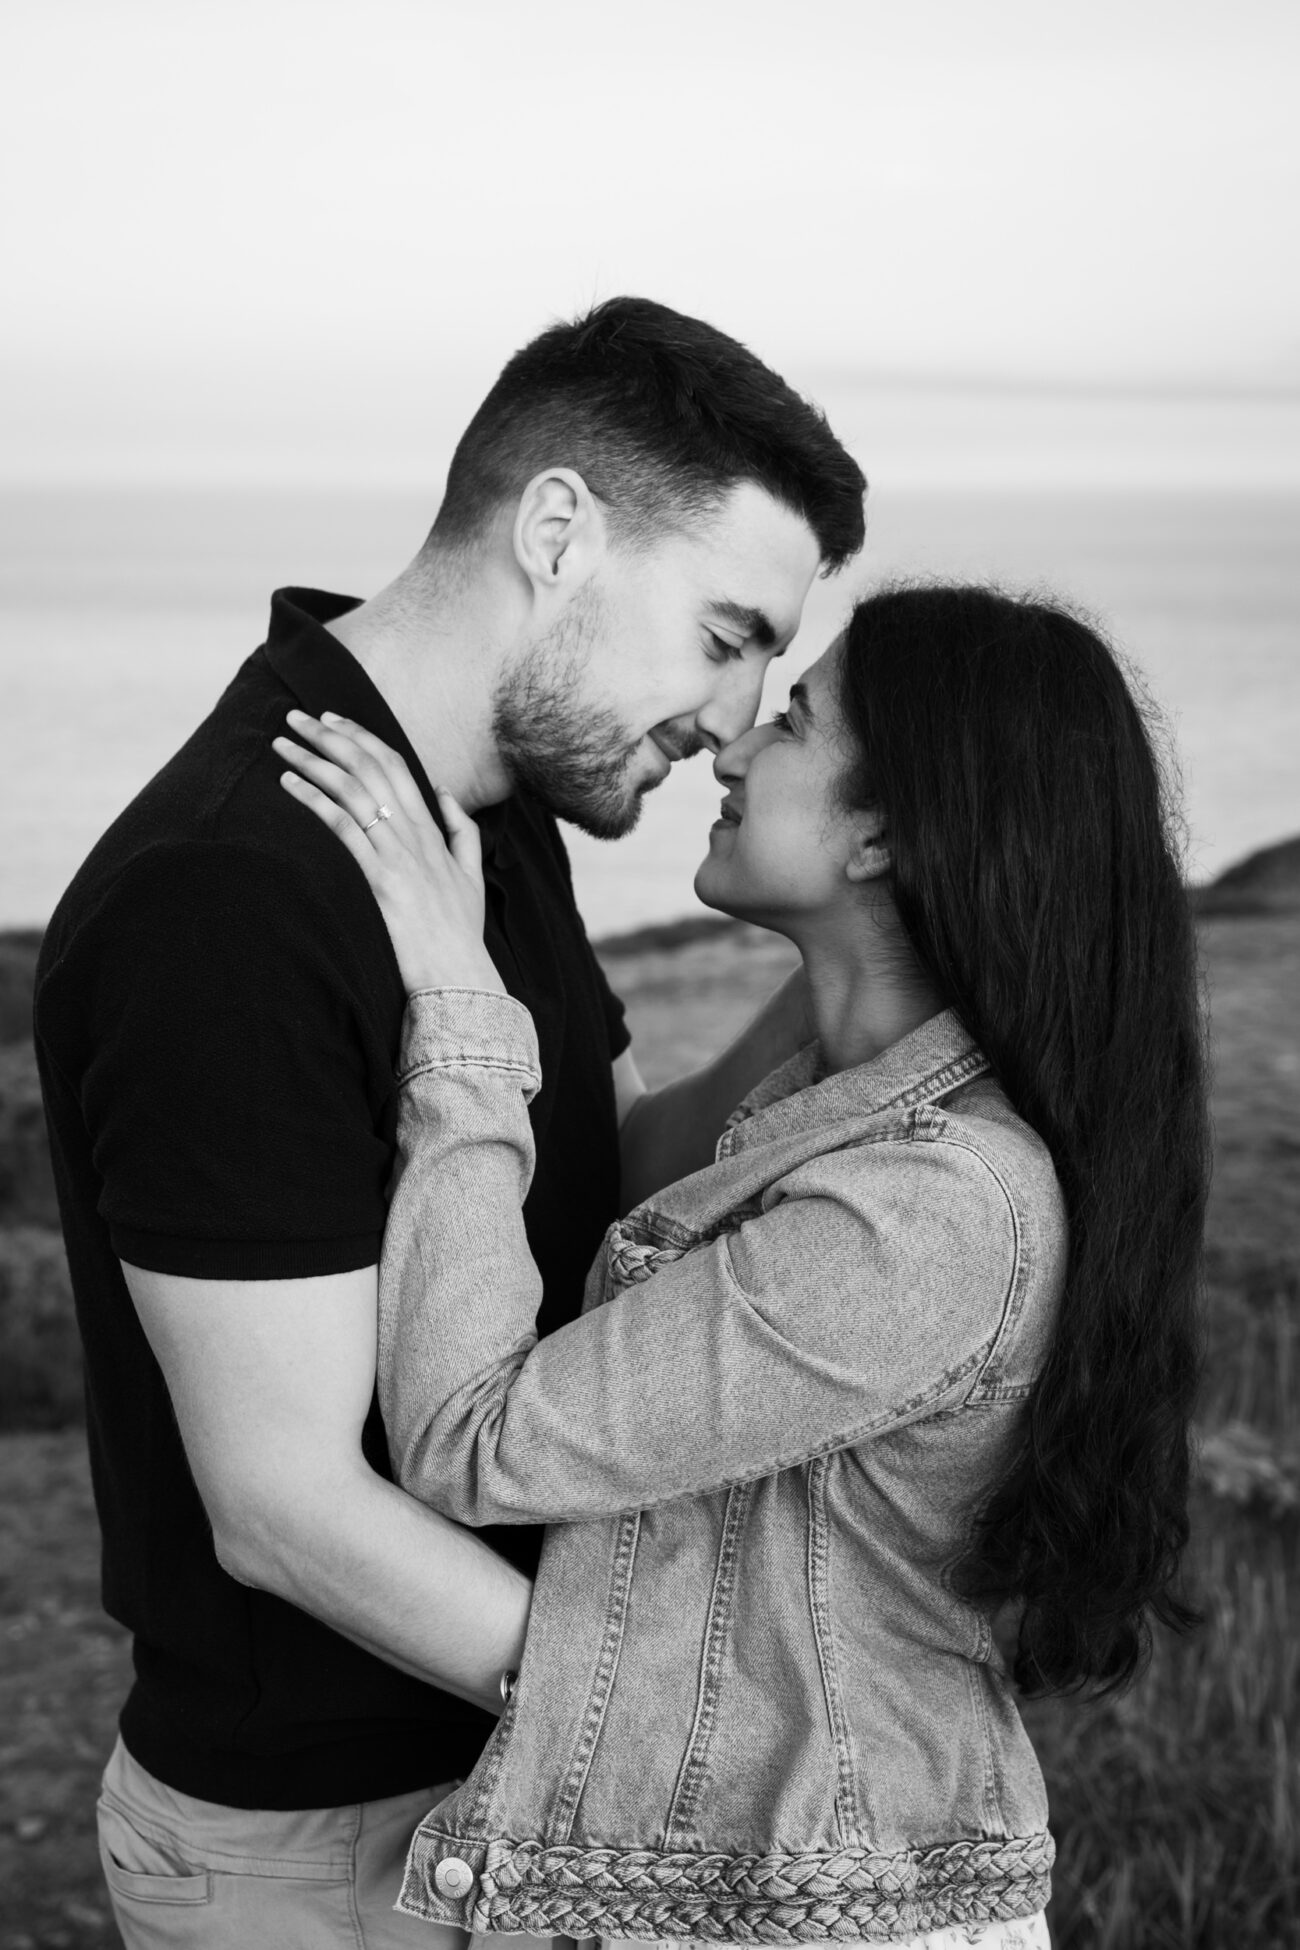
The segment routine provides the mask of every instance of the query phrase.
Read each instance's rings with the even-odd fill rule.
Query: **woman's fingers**
[[[309,753],[285,739],[274,740],[275,748],[321,789],[347,807],[362,828],[378,840],[373,816],[381,806],[397,805],[411,825],[419,850],[444,858],[448,851],[455,864],[475,882],[482,884],[481,839],[477,825],[446,788],[434,787],[446,834],[445,843],[403,758],[366,729],[334,713],[323,713],[319,721],[296,709],[287,715],[295,730],[317,749]]]
[[[441,790],[437,798],[447,838],[399,759],[376,739],[369,750],[361,745],[358,728],[337,721],[328,726],[295,711],[289,720],[308,745],[281,736],[272,740],[275,751],[294,769],[282,775],[283,788],[311,810],[344,843],[360,865],[383,913],[406,988],[471,987],[504,993],[499,975],[483,943],[485,899],[478,828],[453,796]]]
[[[376,847],[398,837],[384,834],[382,829],[391,822],[380,809],[387,806],[373,786],[359,781],[343,767],[283,737],[271,741],[279,756],[291,765],[348,816]]]
[[[304,713],[297,728],[301,735],[311,736],[321,749],[355,772],[356,776],[381,784],[383,792],[413,818],[427,817],[427,809],[423,796],[402,756],[358,723],[333,712],[323,712],[317,722]]]
[[[447,844],[453,859],[463,872],[478,882],[482,882],[482,861],[481,834],[476,823],[447,789],[439,786],[434,788],[439,808],[447,834]]]
[[[363,749],[351,733],[326,726],[301,710],[292,710],[286,715],[292,733],[364,787],[376,805],[386,803],[402,805],[404,811],[408,810],[405,800],[400,797],[395,774],[395,755],[387,754],[393,765],[386,764]]]
[[[309,780],[292,771],[281,774],[280,783],[289,794],[312,811],[343,843],[358,862],[372,887],[381,864],[374,849],[351,813]]]

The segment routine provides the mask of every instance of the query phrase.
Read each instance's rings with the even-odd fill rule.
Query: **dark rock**
[[[36,959],[42,936],[41,929],[0,930],[0,1046],[27,1040],[32,1035],[32,1004]]]
[[[58,1213],[34,1049],[31,1040],[0,1047],[0,1224],[58,1225]]]
[[[1190,890],[1197,917],[1214,917],[1300,913],[1300,836],[1257,850],[1225,870],[1213,882]]]
[[[0,1230],[0,1430],[56,1428],[80,1421],[84,1415],[81,1352],[63,1243],[58,1231],[31,1226]]]
[[[601,958],[622,958],[647,952],[678,949],[707,938],[740,931],[744,924],[732,918],[708,915],[693,915],[674,922],[648,924],[641,928],[597,940],[592,944]]]

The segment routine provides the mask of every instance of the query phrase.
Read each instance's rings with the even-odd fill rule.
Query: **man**
[[[419,1927],[390,1914],[408,1835],[428,1804],[475,1763],[523,1637],[537,1536],[469,1537],[394,1488],[373,1396],[377,1262],[397,1121],[393,1065],[405,997],[370,890],[335,840],[281,791],[271,742],[292,710],[345,712],[403,752],[424,792],[445,784],[481,820],[489,895],[487,944],[509,988],[533,1010],[546,1082],[534,1108],[539,1164],[525,1213],[550,1329],[577,1312],[585,1269],[620,1200],[618,1123],[626,1130],[625,1191],[643,1171],[702,1162],[729,1107],[790,1043],[789,1002],[778,1000],[717,1064],[667,1091],[647,1096],[576,909],[555,815],[617,837],[676,758],[726,743],[753,721],[767,664],[793,637],[811,579],[861,546],[863,479],[817,414],[734,340],[646,300],[620,299],[544,334],[510,361],[457,447],[440,516],[415,562],[370,602],[289,590],[274,597],[269,634],[202,726],[103,837],[51,921],[39,970],[37,1033],[64,1225],[86,1356],[90,1445],[104,1539],[104,1603],[134,1633],[136,1671],[99,1812],[104,1867],[127,1944],[410,1943]]]

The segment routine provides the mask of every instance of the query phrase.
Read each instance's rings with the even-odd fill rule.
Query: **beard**
[[[575,599],[553,630],[537,642],[499,684],[493,703],[492,729],[500,757],[513,786],[534,796],[552,812],[596,838],[615,839],[630,833],[639,819],[644,788],[630,783],[628,775],[642,740],[629,737],[627,727],[611,707],[593,705],[582,693],[590,646],[602,626],[601,608],[595,593],[589,589]]]

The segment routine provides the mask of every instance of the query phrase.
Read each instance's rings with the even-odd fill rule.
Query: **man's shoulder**
[[[368,912],[373,905],[359,873],[338,842],[279,786],[282,765],[270,745],[293,699],[260,650],[247,659],[211,711],[103,833],[71,881],[47,930],[47,952],[64,950],[107,911],[162,930],[214,900],[283,903],[317,913],[323,907]]]
[[[334,837],[278,786],[278,768],[258,754],[230,770],[206,807],[178,796],[178,776],[165,767],[100,842],[69,886],[45,933],[37,974],[37,1015],[58,995],[76,999],[78,1015],[97,993],[104,1008],[131,982],[149,982],[165,1009],[168,980],[214,993],[220,985],[263,994],[272,1013],[308,980],[316,989],[373,993],[384,1001],[399,978],[383,919],[354,861]]]

